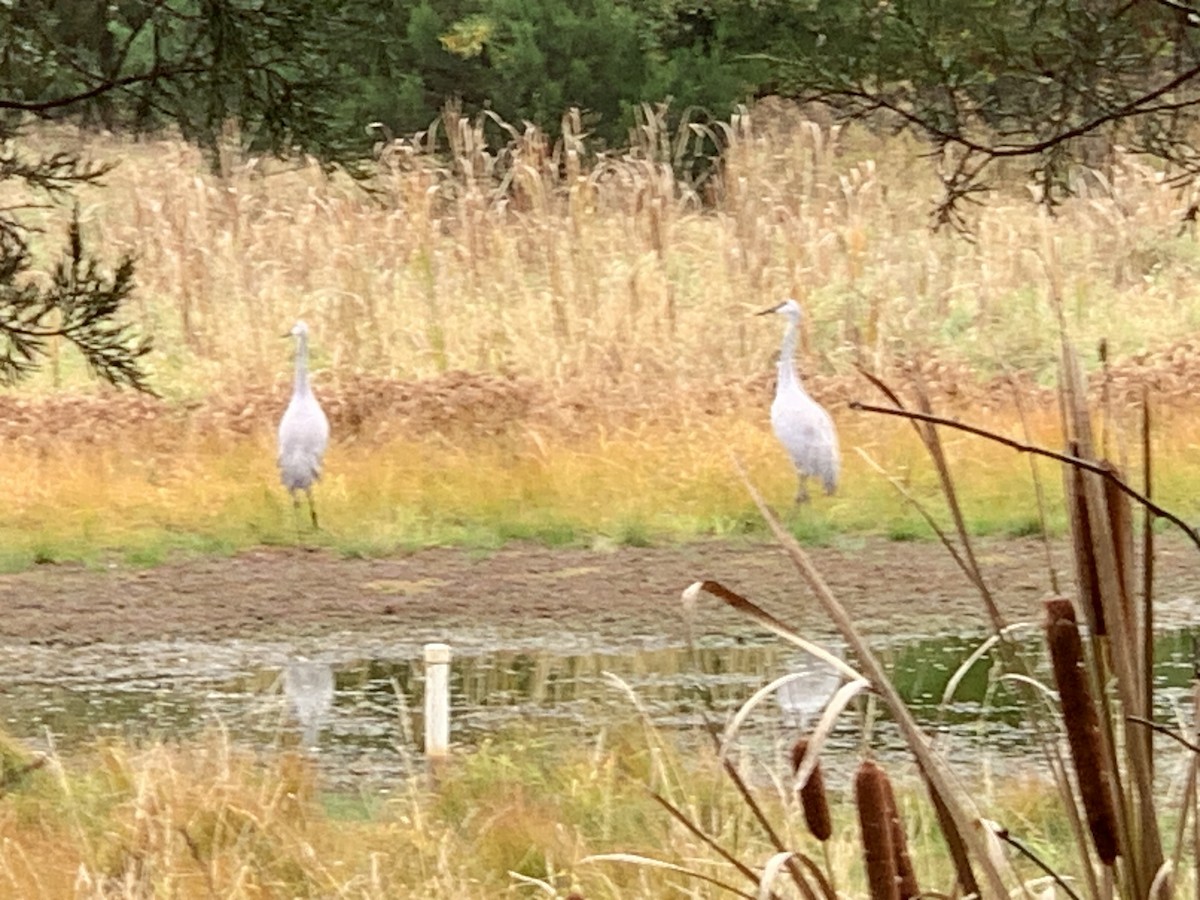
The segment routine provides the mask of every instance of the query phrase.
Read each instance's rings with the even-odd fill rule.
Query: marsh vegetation
[[[884,672],[872,665],[871,636],[845,618],[808,563],[804,543],[945,537],[995,634],[996,673],[1029,690],[1042,751],[1028,775],[998,784],[957,771],[906,730],[917,765],[888,792],[866,771],[875,810],[901,811],[913,876],[924,889],[1044,890],[1053,874],[1086,896],[1152,897],[1167,880],[1188,889],[1194,765],[1185,754],[1176,779],[1164,771],[1173,744],[1131,721],[1156,715],[1147,673],[1154,577],[1143,574],[1163,518],[1142,516],[1099,475],[1026,458],[988,440],[855,411],[851,400],[885,401],[864,370],[913,408],[964,418],[1004,435],[1115,463],[1127,484],[1139,485],[1153,446],[1153,500],[1189,521],[1197,516],[1196,419],[1198,249],[1181,217],[1189,202],[1133,157],[1076,173],[1079,196],[1050,213],[1028,202],[1016,171],[978,213],[973,240],[929,230],[925,213],[936,190],[905,139],[821,125],[765,106],[718,124],[729,146],[710,196],[675,178],[669,156],[682,139],[647,109],[628,153],[595,155],[568,118],[563,140],[448,113],[441,123],[453,153],[433,154],[420,137],[381,147],[372,192],[314,165],[274,163],[229,150],[217,175],[184,143],[45,130],[35,140],[121,161],[103,192],[80,191],[82,227],[107,247],[139,251],[136,324],[156,338],[151,362],[161,400],[95,387],[66,347],[23,391],[0,401],[0,427],[10,447],[0,472],[9,512],[0,527],[9,568],[56,562],[139,564],[296,540],[285,498],[275,484],[270,433],[287,396],[288,360],[278,332],[300,314],[313,329],[313,376],[334,431],[321,495],[323,532],[311,540],[337,555],[377,556],[450,542],[485,552],[516,540],[595,549],[732,536],[780,540],[852,651],[845,715],[860,717],[868,749],[872,703],[907,721]],[[629,695],[629,724],[564,741],[542,734],[504,734],[464,755],[434,790],[418,776],[380,799],[325,794],[302,753],[255,756],[222,736],[183,744],[102,744],[78,754],[33,759],[16,746],[4,756],[0,874],[15,896],[492,896],[504,889],[563,896],[657,896],[682,884],[700,896],[773,890],[821,897],[829,880],[850,897],[870,892],[849,784],[835,784],[829,840],[812,843],[787,776],[735,751],[681,754],[638,709]],[[1089,695],[1069,693],[1005,642],[1010,613],[996,604],[972,542],[992,534],[1066,536]],[[748,314],[783,295],[800,298],[808,311],[800,364],[810,391],[831,409],[847,452],[840,494],[780,523],[746,490],[733,460],[772,506],[785,507],[794,478],[765,425],[776,333]],[[1094,710],[1092,750],[1109,786],[1079,788],[1077,735],[1064,753],[1053,689]],[[1041,863],[1018,854],[989,821],[1032,846]],[[1051,646],[1073,627],[1061,605],[1051,619]],[[64,211],[45,209],[45,234],[61,233]],[[1034,556],[1028,569],[1069,592]],[[1108,816],[1094,814],[1097,792],[1111,791]],[[1105,820],[1109,844],[1084,824]]]

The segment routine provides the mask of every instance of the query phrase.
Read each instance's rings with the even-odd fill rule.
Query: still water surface
[[[307,746],[325,773],[339,780],[388,779],[411,769],[422,733],[421,646],[383,635],[346,634],[291,643],[169,641],[70,648],[17,646],[0,648],[0,720],[8,733],[40,749],[69,748],[99,736],[178,739],[220,726],[237,742],[254,747]],[[693,648],[635,636],[618,646],[594,644],[587,635],[556,636],[553,650],[542,643],[482,633],[458,637],[451,673],[453,742],[469,746],[513,724],[592,736],[605,727],[630,722],[636,717],[630,700],[604,673],[614,673],[630,687],[658,726],[694,735],[706,721],[722,725],[759,687],[788,672],[801,671],[806,675],[756,710],[745,727],[745,740],[785,747],[806,723],[811,725],[838,682],[829,668],[774,638],[753,633],[701,637]],[[948,703],[941,702],[951,676],[983,640],[980,634],[894,638],[881,649],[893,678],[923,724],[940,734],[951,757],[998,762],[1028,753],[1028,737],[1015,693],[996,678],[990,657],[974,664]],[[1200,628],[1161,634],[1156,649],[1159,711],[1166,715],[1181,700],[1193,673],[1194,644]],[[864,739],[862,714],[845,714],[832,737],[833,748],[858,748]],[[899,750],[901,743],[891,723],[881,716],[873,725],[870,740],[877,751]],[[1022,644],[1038,667],[1045,665],[1035,629]],[[840,653],[836,640],[823,643]]]

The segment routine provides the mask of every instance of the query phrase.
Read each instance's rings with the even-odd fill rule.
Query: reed
[[[1153,373],[1159,393],[1185,403],[1194,366],[1195,293],[1187,289],[1197,256],[1191,239],[1177,237],[1176,196],[1134,158],[1120,158],[1106,192],[1086,187],[1052,219],[1024,200],[1020,183],[1004,184],[981,214],[977,243],[930,231],[919,214],[936,185],[934,172],[913,164],[914,143],[856,129],[821,129],[785,107],[767,104],[738,114],[725,127],[727,150],[713,209],[671,170],[653,145],[599,154],[571,129],[558,145],[534,130],[489,131],[449,109],[438,132],[383,148],[373,195],[314,166],[232,156],[225,175],[211,175],[193,148],[171,140],[127,140],[53,128],[29,138],[38,147],[72,146],[118,166],[105,187],[80,194],[85,225],[102,247],[137,250],[141,261],[134,319],[157,338],[156,382],[172,398],[274,384],[283,372],[279,335],[301,314],[314,329],[314,364],[344,380],[364,372],[411,381],[461,371],[523,374],[562,398],[596,407],[633,406],[682,392],[699,410],[704,392],[767,377],[776,334],[745,314],[781,296],[796,295],[809,310],[803,365],[821,394],[858,359],[879,371],[917,366],[937,398],[954,393],[997,404],[1007,392],[997,375],[1015,370],[1027,391],[1056,366],[1055,317],[1028,287],[1036,268],[1027,251],[1032,240],[1056,246],[1066,318],[1080,345],[1093,347],[1127,308],[1141,311],[1109,339],[1110,396],[1118,410],[1139,372]],[[80,384],[86,373],[65,353],[40,384]],[[49,239],[69,211],[52,209],[36,214]]]
[[[802,767],[853,699],[869,692],[886,708],[905,740],[925,788],[937,827],[945,839],[959,890],[984,897],[1030,890],[1033,880],[1022,875],[1017,860],[1076,898],[1147,900],[1171,896],[1185,874],[1177,870],[1198,833],[1194,791],[1164,793],[1154,760],[1163,754],[1152,739],[1155,733],[1169,735],[1194,755],[1196,745],[1155,719],[1152,641],[1153,579],[1144,573],[1153,565],[1154,540],[1143,541],[1144,559],[1135,554],[1133,503],[1184,533],[1190,553],[1200,550],[1200,534],[1181,516],[1152,499],[1148,474],[1142,492],[1129,483],[1119,468],[1101,457],[1093,431],[1093,408],[1078,357],[1064,331],[1061,336],[1060,395],[1061,453],[934,413],[927,389],[919,375],[911,382],[912,406],[876,375],[870,378],[891,404],[882,408],[859,404],[863,411],[911,419],[933,463],[951,525],[937,532],[977,592],[994,633],[965,666],[991,652],[1002,678],[1022,692],[1037,755],[1056,787],[1056,797],[1073,846],[1074,860],[1047,860],[1004,823],[1004,810],[984,811],[979,799],[963,788],[963,777],[911,717],[868,637],[832,593],[807,554],[771,510],[742,469],[746,487],[805,584],[847,644],[854,664],[837,663],[847,683],[831,697],[806,747],[792,758]],[[1025,649],[1014,643],[1008,613],[997,603],[962,510],[964,494],[940,431],[944,429],[1058,461],[1063,473],[1077,575],[1077,601],[1059,597],[1046,602],[1045,635],[1056,693],[1043,684],[1043,674]],[[920,895],[913,864],[885,775],[868,753],[854,781],[864,862],[872,898]],[[714,581],[701,581],[684,591],[685,602],[693,605],[701,593],[710,594],[805,652],[826,660],[828,654],[747,598]],[[748,699],[734,717],[722,749],[730,753],[735,732],[772,685]],[[1139,444],[1144,450],[1143,473],[1163,471],[1151,463],[1148,417],[1143,410]],[[888,482],[932,521],[932,511],[889,473]],[[1076,615],[1077,606],[1090,616],[1086,651]],[[1073,779],[1058,749],[1063,734],[1070,749]],[[1164,847],[1164,833],[1174,831],[1174,847]],[[1108,430],[1113,408],[1103,407]],[[1184,763],[1194,779],[1194,757]],[[1003,843],[1020,855],[1010,859]]]

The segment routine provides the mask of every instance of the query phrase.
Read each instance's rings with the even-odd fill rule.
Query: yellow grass
[[[290,543],[302,539],[354,554],[379,555],[399,548],[448,543],[493,547],[508,539],[531,539],[550,544],[599,544],[761,533],[761,524],[736,474],[732,459],[745,460],[752,479],[790,517],[799,536],[820,542],[840,533],[866,532],[906,539],[928,533],[917,514],[865,460],[879,463],[948,525],[934,474],[913,431],[905,424],[848,413],[841,424],[845,452],[843,487],[834,498],[816,497],[810,509],[790,510],[796,481],[773,437],[753,415],[731,416],[682,429],[653,424],[555,444],[533,435],[518,439],[469,439],[458,444],[397,438],[378,443],[335,445],[327,457],[327,475],[316,491],[323,532],[309,534],[305,509],[298,520],[277,481],[269,435],[234,439],[216,434],[158,451],[133,441],[95,447],[61,446],[49,451],[12,447],[0,468],[0,488],[6,499],[0,539],[6,554],[0,565],[18,569],[34,561],[97,560],[115,551],[131,563],[158,563],[170,550],[224,552],[259,543]],[[976,533],[1028,534],[1038,531],[1035,497],[1026,459],[977,438],[950,433],[945,440],[968,519]],[[1159,499],[1184,513],[1195,514],[1197,477],[1190,460],[1200,442],[1200,422],[1173,420],[1159,428]],[[1063,529],[1058,468],[1044,461],[1038,465],[1050,503],[1050,528]],[[1034,440],[1055,444],[1055,425],[1048,415],[1036,422]],[[1023,439],[1021,429],[993,421],[1008,436]]]
[[[374,412],[368,388],[354,402],[366,425],[353,433],[338,414],[319,501],[329,533],[315,539],[366,552],[447,540],[489,543],[521,535],[559,541],[732,533],[757,526],[729,464],[730,450],[741,456],[775,503],[792,496],[791,476],[765,422],[779,323],[747,314],[789,294],[808,309],[802,366],[813,392],[832,406],[842,434],[845,474],[840,496],[806,513],[810,533],[867,529],[904,536],[924,528],[856,454],[857,447],[921,490],[932,485],[930,469],[907,429],[847,411],[846,398],[877,399],[851,369],[858,360],[903,386],[906,366],[922,371],[940,407],[1019,436],[1012,402],[979,387],[1007,366],[1050,381],[1058,353],[1051,286],[1062,296],[1067,326],[1090,359],[1097,339],[1107,337],[1112,357],[1172,347],[1200,326],[1197,244],[1177,231],[1183,200],[1134,159],[1080,180],[1082,196],[1051,217],[1030,202],[1017,176],[979,212],[976,243],[928,231],[926,216],[937,182],[910,142],[856,131],[831,133],[781,110],[760,110],[734,118],[720,202],[708,208],[644,153],[598,162],[581,155],[546,161],[536,133],[503,148],[476,146],[447,161],[410,144],[393,149],[372,194],[311,166],[225,156],[223,176],[212,174],[196,151],[175,140],[132,140],[56,131],[35,134],[33,147],[76,146],[100,160],[121,161],[104,188],[80,193],[86,232],[106,254],[137,253],[139,290],[128,314],[155,338],[154,384],[174,406],[186,401],[236,412],[251,433],[185,412],[147,447],[139,435],[106,434],[94,445],[36,435],[0,462],[8,509],[0,530],[15,550],[14,563],[118,549],[152,562],[172,547],[220,549],[295,538],[293,518],[272,471],[272,435],[290,374],[288,344],[277,337],[300,315],[313,327],[317,392],[347,397],[359,375],[422,382],[449,370],[518,374],[536,387],[545,416],[512,422],[503,440]],[[1034,516],[1026,462],[1013,454],[956,437],[949,444],[977,530],[1027,530]],[[1198,479],[1185,464],[1196,443],[1190,372],[1200,371],[1200,353],[1185,345],[1156,361],[1155,403],[1170,405],[1172,424],[1156,432],[1165,499],[1195,513]],[[67,351],[21,392],[35,399],[57,390],[96,390]],[[1037,439],[1058,444],[1053,407],[1035,398]],[[37,242],[49,257],[66,210],[52,210],[34,220],[50,229]],[[507,166],[516,188],[502,194],[485,174]],[[1137,395],[1138,371],[1123,369],[1123,397]],[[1132,435],[1132,409],[1122,400],[1118,412]],[[471,136],[471,122],[454,121],[455,134]]]

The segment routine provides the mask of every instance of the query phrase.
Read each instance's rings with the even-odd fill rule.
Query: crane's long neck
[[[308,371],[307,365],[308,357],[307,337],[303,334],[298,334],[297,339],[295,359],[294,394],[303,394],[309,392]]]
[[[783,339],[778,364],[777,391],[787,387],[801,388],[801,383],[795,369],[795,355],[799,330],[798,323],[789,320]]]

